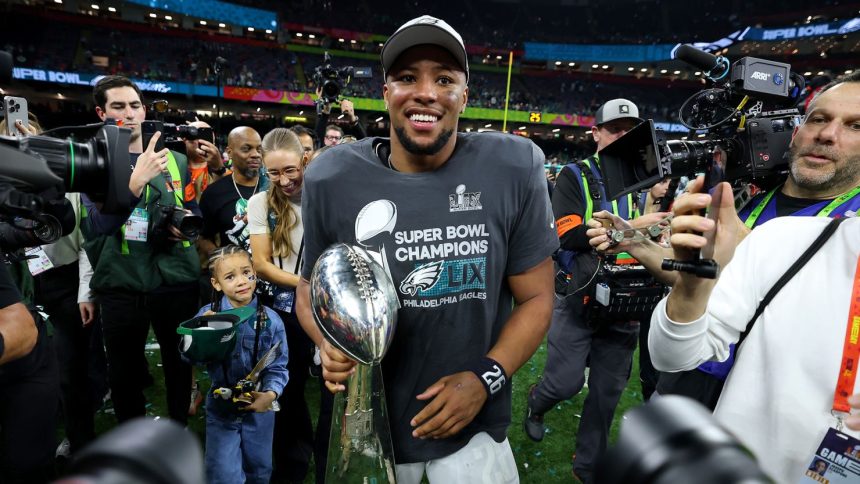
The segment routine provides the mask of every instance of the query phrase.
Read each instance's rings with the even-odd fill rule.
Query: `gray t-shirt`
[[[486,431],[497,441],[504,440],[511,413],[510,385],[486,403],[473,422],[451,439],[413,439],[410,421],[427,403],[414,398],[439,379],[467,369],[493,347],[514,306],[507,276],[522,273],[549,257],[558,247],[544,174],[544,156],[538,147],[525,138],[501,134],[458,133],[454,154],[436,171],[413,174],[396,172],[383,163],[389,140],[376,137],[332,148],[315,160],[305,174],[302,206],[307,260],[301,275],[309,281],[316,258],[330,245],[341,242],[363,246],[388,266],[401,303],[394,340],[382,364],[396,461],[400,463],[422,462],[446,456],[462,448],[476,432]]]

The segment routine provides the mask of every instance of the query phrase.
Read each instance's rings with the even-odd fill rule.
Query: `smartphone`
[[[145,151],[149,145],[151,139],[156,132],[161,132],[162,134],[158,139],[155,146],[155,152],[159,152],[165,148],[164,134],[163,131],[164,127],[162,121],[143,121],[141,125],[142,149]]]
[[[4,105],[6,121],[6,131],[5,135],[18,137],[22,135],[15,126],[19,120],[25,127],[29,127],[28,114],[28,107],[27,100],[22,97],[6,96],[3,101]]]

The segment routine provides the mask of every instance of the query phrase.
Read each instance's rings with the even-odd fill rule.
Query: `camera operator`
[[[573,464],[574,474],[586,484],[592,481],[593,465],[606,448],[609,430],[617,403],[628,381],[640,326],[638,321],[610,319],[590,313],[581,293],[555,298],[552,322],[548,335],[548,349],[547,360],[542,380],[530,389],[527,399],[527,414],[524,420],[525,433],[534,441],[541,441],[545,432],[542,416],[556,404],[577,394],[584,386],[586,366],[591,367],[588,379],[589,392],[586,398],[576,441],[576,452]],[[592,210],[612,210],[623,219],[632,219],[638,215],[632,196],[628,195],[614,201],[608,200],[602,182],[600,151],[641,122],[637,106],[626,99],[615,99],[604,103],[597,112],[592,134],[597,146],[597,152],[586,160],[569,164],[560,172],[552,197],[552,205],[561,247],[558,257],[559,268],[568,273],[575,271],[577,265],[594,267],[597,256],[593,254],[586,234],[587,226],[582,222],[590,219]]]
[[[340,143],[345,133],[345,130],[334,124],[329,124],[331,109],[331,103],[325,102],[321,98],[316,102],[318,103],[317,114],[317,120],[315,130],[317,134],[317,139],[323,143],[319,146],[332,146]],[[367,136],[365,127],[361,121],[356,115],[352,101],[343,98],[340,102],[340,109],[347,123],[347,131],[358,139],[362,139]],[[317,88],[317,96],[319,97],[322,93],[321,88]]]
[[[69,456],[95,438],[94,419],[95,402],[101,403],[100,397],[106,390],[106,369],[100,321],[96,317],[96,309],[89,286],[92,273],[92,268],[82,246],[83,240],[80,230],[80,193],[66,193],[66,197],[74,214],[74,231],[56,242],[38,247],[31,252],[36,258],[30,259],[29,269],[34,281],[34,302],[48,314],[53,331],[51,340],[59,365],[60,383],[66,439],[57,450],[57,455]],[[37,135],[42,133],[41,126],[33,114],[29,113],[29,127],[19,123],[15,126],[23,136]],[[0,124],[0,132],[4,132],[7,126],[4,119]]]
[[[195,247],[175,225],[174,218],[164,214],[165,209],[186,214],[199,211],[195,201],[183,202],[183,193],[190,181],[186,156],[166,149],[155,151],[161,132],[155,133],[144,150],[141,135],[141,124],[147,116],[138,86],[123,76],[105,76],[94,87],[95,110],[101,119],[116,118],[132,129],[129,149],[133,166],[129,187],[134,198],[134,210],[124,214],[108,215],[100,212],[99,207],[86,196],[81,196],[86,209],[82,225],[86,241],[84,245],[94,269],[91,287],[101,308],[110,384],[117,420],[122,422],[145,413],[142,375],[147,374],[142,354],[151,323],[159,344],[165,378],[168,413],[172,419],[185,424],[189,407],[190,366],[180,359],[176,329],[179,323],[192,317],[197,311],[199,262]]]
[[[860,444],[860,396],[857,392],[857,363],[860,353],[857,337],[860,288],[858,265],[860,220],[846,211],[841,225],[801,270],[786,272],[829,223],[826,217],[782,217],[754,231],[735,249],[742,226],[736,217],[730,186],[723,182],[716,221],[691,213],[711,205],[711,196],[700,192],[676,200],[671,240],[677,259],[690,259],[690,250],[706,246],[706,238],[692,232],[714,232],[714,259],[724,268],[717,281],[699,278],[684,272],[678,273],[671,293],[654,310],[649,344],[654,366],[663,371],[689,370],[708,360],[727,360],[731,344],[736,343],[743,332],[749,331],[713,414],[759,458],[764,469],[779,482],[797,482],[813,461],[813,454],[832,457],[816,445],[844,423],[852,430],[842,431],[837,451]],[[812,102],[802,125],[797,129],[791,143],[790,176],[781,191],[784,203],[798,209],[798,199],[806,199],[808,207],[821,207],[852,193],[858,183],[860,156],[860,74],[853,74],[826,87]],[[760,301],[784,274],[793,275],[761,313],[757,311]],[[701,191],[702,180],[697,181],[691,191]],[[779,206],[769,209],[779,215]]]
[[[783,185],[770,191],[761,193],[748,202],[735,218],[739,242],[754,228],[776,217],[791,216],[840,217],[853,216],[860,208],[860,166],[854,161],[858,153],[847,153],[852,162],[841,164],[831,162],[837,155],[829,139],[808,141],[810,126],[808,117],[806,122],[796,130],[792,141],[788,177]],[[734,361],[734,344],[726,362],[707,362],[694,370],[660,374],[656,393],[663,394],[678,394],[691,397],[713,410],[717,403],[721,390]],[[671,249],[665,249],[650,241],[643,241],[632,244],[623,243],[614,250],[625,250],[640,261],[656,276],[670,283],[677,277],[676,273],[663,271],[660,266],[662,259],[672,257]],[[607,249],[605,231],[597,221],[590,221],[591,244],[599,250]],[[846,82],[856,86],[858,75],[853,75],[836,82]],[[815,154],[819,162],[806,162],[804,156],[807,151]],[[849,99],[841,91],[828,94],[841,101]]]
[[[215,134],[213,131],[211,139],[185,140],[186,152],[188,159],[191,176],[191,183],[185,188],[185,201],[194,200],[199,203],[203,192],[209,185],[222,178],[227,174],[227,169],[221,157],[221,152],[215,144]],[[200,128],[211,128],[210,124],[200,121],[188,122],[189,126]]]

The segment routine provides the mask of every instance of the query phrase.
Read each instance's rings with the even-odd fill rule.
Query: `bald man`
[[[185,191],[185,200],[189,201],[193,199],[199,202],[203,192],[209,185],[222,178],[227,174],[227,169],[221,157],[221,153],[215,144],[215,133],[211,132],[211,136],[201,137],[197,139],[186,139],[185,143],[191,177],[191,182]],[[212,129],[208,123],[201,121],[188,122],[191,127]]]
[[[261,137],[253,128],[241,126],[232,130],[228,136],[228,145],[226,151],[231,161],[232,173],[213,183],[204,191],[200,201],[200,206],[204,220],[204,228],[200,240],[200,250],[206,253],[218,247],[233,244],[247,249],[249,245],[249,236],[247,226],[247,204],[252,195],[267,188],[268,179],[260,176],[262,164]]]

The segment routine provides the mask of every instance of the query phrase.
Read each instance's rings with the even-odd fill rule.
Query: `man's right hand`
[[[330,392],[335,393],[347,390],[343,384],[354,371],[357,362],[329,343],[327,339],[323,338],[320,347],[320,353],[323,371],[322,375],[326,386]]]
[[[169,149],[165,148],[155,153],[155,148],[157,141],[161,136],[161,132],[156,132],[152,137],[144,152],[140,154],[131,175],[129,182],[129,189],[136,197],[140,197],[146,184],[160,173],[167,170],[168,156]]]
[[[206,161],[208,169],[213,170],[220,170],[224,165],[219,149],[212,143],[204,139],[199,139],[197,142],[197,146],[196,151],[198,156],[202,159]]]

